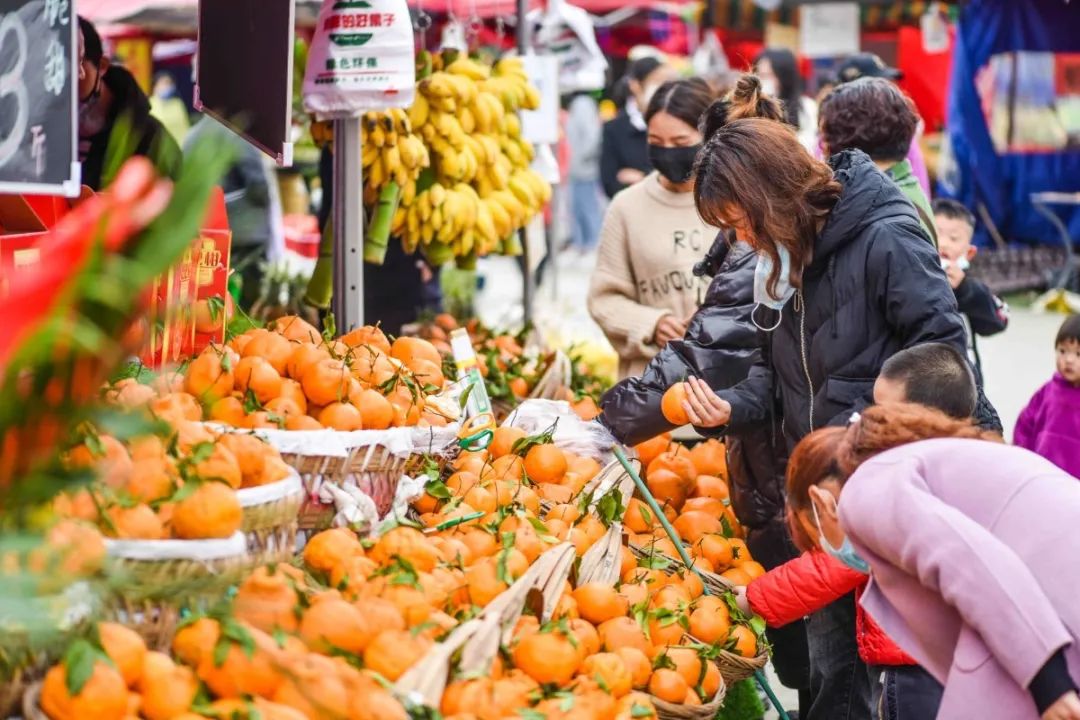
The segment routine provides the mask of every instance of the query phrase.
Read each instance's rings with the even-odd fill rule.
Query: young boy
[[[941,343],[925,343],[900,351],[885,361],[873,388],[874,404],[894,402],[912,402],[932,407],[958,419],[970,418],[975,410],[978,396],[975,381],[967,359],[952,346]]]
[[[970,418],[976,407],[978,394],[970,364],[963,354],[951,346],[939,343],[925,343],[899,352],[885,362],[874,387],[874,403],[909,402],[924,404],[958,418]],[[739,605],[764,617],[769,626],[779,627],[812,613],[854,590],[862,591],[868,576],[846,566],[823,552],[813,549],[755,579],[739,596]],[[884,634],[859,607],[857,611],[857,638],[860,657],[869,669],[873,708],[878,708],[883,718],[932,718],[937,716],[942,696],[942,686]],[[796,541],[804,546],[809,543],[804,535]]]
[[[978,249],[971,244],[976,220],[968,209],[958,202],[948,199],[936,199],[932,204],[942,266],[954,291],[958,306],[967,328],[969,358],[974,368],[977,382],[982,383],[981,362],[978,354],[975,337],[993,335],[1006,329],[1008,322],[1008,307],[1003,301],[992,293],[986,285],[965,275]]]

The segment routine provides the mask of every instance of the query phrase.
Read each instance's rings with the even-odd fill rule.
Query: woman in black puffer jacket
[[[758,258],[749,246],[721,233],[694,271],[697,276],[713,276],[701,306],[690,321],[684,339],[668,343],[649,364],[641,376],[628,378],[615,386],[602,398],[600,420],[621,443],[635,444],[675,428],[660,413],[661,397],[667,388],[691,375],[703,379],[715,388],[731,387],[745,379],[751,367],[761,358],[762,338],[751,320],[754,269]],[[747,543],[752,556],[769,570],[796,556],[785,523],[784,474],[786,446],[781,435],[779,414],[768,421],[726,439],[732,508],[747,532]],[[761,94],[759,79],[748,75],[740,79],[730,98],[713,104],[703,120],[703,134],[706,139],[727,122],[744,117],[762,117],[783,122],[784,114],[779,102]],[[783,685],[802,691],[808,686],[809,674],[805,628],[800,621],[769,632],[774,651],[774,666]]]

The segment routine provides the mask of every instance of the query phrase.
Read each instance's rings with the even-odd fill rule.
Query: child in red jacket
[[[782,626],[817,611],[854,590],[861,594],[869,579],[865,571],[851,567],[836,557],[842,553],[831,548],[809,548],[810,542],[804,528],[792,523],[792,534],[797,546],[807,551],[752,582],[739,597],[744,608],[761,615],[770,626]],[[934,407],[954,417],[967,418],[974,412],[977,400],[975,381],[968,360],[951,346],[929,342],[900,352],[884,363],[874,388],[874,402],[912,402]],[[893,642],[857,604],[856,629],[860,657],[869,668],[877,716],[881,720],[931,719],[936,717],[942,694],[942,686]]]

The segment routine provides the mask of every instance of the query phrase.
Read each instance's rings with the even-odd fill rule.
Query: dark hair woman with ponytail
[[[711,136],[697,160],[694,191],[698,210],[708,223],[729,228],[756,253],[751,321],[767,334],[762,359],[735,387],[690,378],[686,412],[700,432],[710,435],[736,434],[771,420],[779,404],[787,449],[817,428],[843,423],[872,403],[874,381],[886,360],[899,351],[925,342],[941,342],[965,353],[965,327],[936,252],[924,237],[917,212],[898,187],[861,151],[849,150],[833,155],[828,164],[811,157],[788,125],[754,118],[730,121]],[[869,683],[843,679],[868,675],[851,670],[860,666],[855,646],[855,602],[850,594],[810,616],[808,628],[814,708],[850,707],[852,716],[870,716]],[[982,394],[975,417],[988,428],[1001,431],[997,415]]]
[[[690,376],[703,378],[714,387],[730,387],[745,379],[751,367],[760,359],[758,332],[751,321],[753,277],[756,257],[749,246],[721,233],[695,267],[695,277],[712,277],[700,306],[689,320],[685,334],[662,348],[639,375],[622,380],[603,397],[601,420],[620,441],[633,444],[673,429],[660,412],[661,396],[669,386]],[[763,425],[728,437],[727,444],[729,478],[733,508],[747,532],[747,542],[753,557],[770,569],[788,560],[795,555],[784,524],[783,466],[784,442],[775,432],[780,422]],[[650,105],[649,115],[667,114],[672,121],[698,124],[704,144],[733,118],[762,117],[772,121],[785,133],[793,132],[781,124],[784,119],[780,102],[762,93],[759,79],[745,74],[726,97],[704,108],[701,103],[709,100],[703,83],[659,88]],[[805,695],[809,684],[806,633],[802,621],[768,631],[774,649],[773,662],[782,683]]]

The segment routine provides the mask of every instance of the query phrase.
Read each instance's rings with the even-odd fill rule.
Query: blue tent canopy
[[[1080,4],[1060,0],[973,0],[961,9],[952,73],[947,125],[948,143],[943,162],[939,190],[974,209],[981,204],[1008,242],[1060,244],[1060,233],[1032,207],[1031,194],[1044,191],[1080,192],[1080,31]],[[1073,237],[1080,237],[1080,212],[1064,206],[1060,209]],[[980,227],[976,241],[986,245],[990,236]]]

